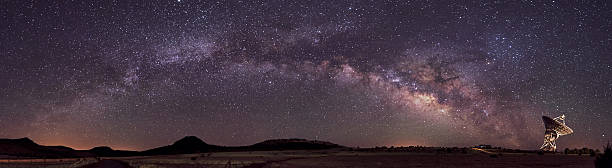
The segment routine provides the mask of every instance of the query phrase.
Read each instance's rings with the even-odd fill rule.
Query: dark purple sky
[[[120,1],[29,1],[0,1],[0,138],[27,137],[46,145],[65,145],[81,149],[104,145],[122,149],[145,149],[168,144],[186,135],[195,135],[209,143],[223,145],[246,145],[273,138],[301,138],[325,140],[345,145],[365,147],[387,145],[468,146],[484,143],[512,148],[535,149],[542,145],[544,132],[541,116],[567,115],[566,122],[576,133],[559,138],[558,148],[591,147],[598,148],[611,139],[612,119],[612,7],[609,2],[568,3],[564,1],[485,1],[472,3],[409,1],[194,1],[190,0],[125,2]]]

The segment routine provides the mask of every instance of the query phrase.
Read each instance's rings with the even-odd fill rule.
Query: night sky
[[[222,145],[248,145],[268,139],[285,138],[301,138],[323,140],[349,146],[369,147],[386,145],[465,146],[489,144],[511,148],[536,149],[543,143],[544,129],[541,116],[566,115],[566,122],[575,132],[556,141],[559,149],[580,147],[601,148],[612,136],[612,5],[609,1],[572,3],[564,1],[485,1],[472,3],[413,1],[195,1],[189,0],[124,2],[120,1],[12,1],[0,1],[0,138],[28,137],[43,145],[64,145],[80,149],[103,145],[121,149],[141,150],[169,144],[187,135],[196,135],[208,143]]]

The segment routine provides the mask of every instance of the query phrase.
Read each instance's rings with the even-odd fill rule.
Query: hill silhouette
[[[267,140],[247,147],[254,150],[302,150],[323,149],[339,148],[343,146],[332,143],[324,141],[313,140],[299,139],[293,138],[295,139],[279,139]]]
[[[100,147],[95,147],[87,151],[90,153],[91,153],[96,156],[112,157],[131,156],[138,155],[139,153],[135,151],[114,150],[111,148],[107,146],[98,146]]]
[[[141,152],[141,155],[165,155],[176,154],[197,153],[201,153],[208,152],[217,151],[222,149],[222,147],[214,145],[210,145],[206,143],[200,139],[194,136],[187,136],[175,142],[171,145],[160,147],[148,150]]]

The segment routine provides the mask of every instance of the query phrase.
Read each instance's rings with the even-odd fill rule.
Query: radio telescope
[[[545,134],[544,144],[542,145],[540,149],[544,151],[552,151],[552,152],[556,151],[556,141],[560,136],[565,135],[572,134],[573,130],[567,126],[565,124],[565,115],[561,115],[561,116],[551,119],[552,118],[546,116],[542,116],[543,121],[546,129]]]

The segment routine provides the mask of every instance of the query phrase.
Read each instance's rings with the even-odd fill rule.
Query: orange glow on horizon
[[[392,146],[396,147],[400,147],[401,145],[401,147],[418,146],[429,146],[431,145],[420,141],[413,141],[409,140],[407,141],[403,141],[394,143],[390,143],[392,144]]]

